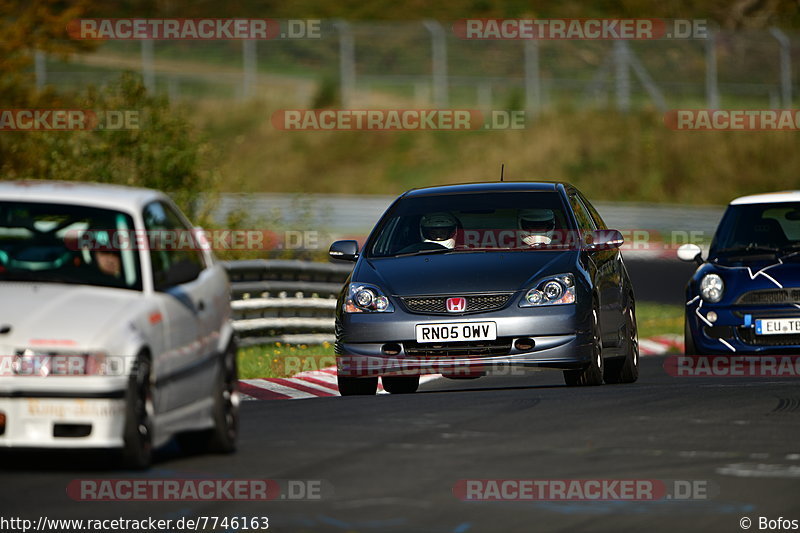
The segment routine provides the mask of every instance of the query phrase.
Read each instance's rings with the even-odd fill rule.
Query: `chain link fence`
[[[284,106],[399,107],[462,107],[484,109],[525,109],[534,112],[566,106],[624,110],[646,107],[665,109],[683,107],[720,108],[791,108],[798,86],[800,67],[800,34],[772,29],[760,31],[711,31],[706,39],[620,40],[468,40],[459,38],[449,25],[432,21],[355,23],[340,21],[320,21],[319,38],[259,40],[198,41],[136,40],[103,42],[91,53],[76,55],[68,62],[37,52],[35,74],[40,87],[72,88],[103,84],[125,70],[141,71],[146,86],[176,101],[203,98],[237,101],[260,99]]]

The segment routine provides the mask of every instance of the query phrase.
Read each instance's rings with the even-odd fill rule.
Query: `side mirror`
[[[349,261],[356,261],[358,258],[358,243],[354,240],[342,240],[332,243],[329,249],[329,257],[333,259]]]
[[[164,276],[160,279],[154,280],[155,290],[159,291],[163,291],[176,286],[191,282],[198,278],[203,269],[198,263],[188,260],[183,260],[171,265]]]
[[[612,249],[619,248],[624,243],[624,239],[621,233],[617,230],[597,230],[591,233],[591,242],[586,243],[589,250],[597,250]]]
[[[677,250],[677,256],[680,260],[689,262],[694,261],[698,263],[698,264],[702,264],[703,260],[702,255],[702,250],[697,244],[688,243],[680,246]]]

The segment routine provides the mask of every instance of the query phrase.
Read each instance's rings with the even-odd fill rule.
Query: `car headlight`
[[[722,298],[724,290],[724,283],[722,279],[718,274],[712,273],[706,275],[701,279],[700,286],[700,293],[703,300],[712,303],[719,302]]]
[[[377,287],[373,285],[357,283],[350,283],[348,287],[348,293],[344,303],[344,311],[348,313],[373,312],[393,312],[394,308],[386,295]]]
[[[0,364],[0,376],[8,374],[30,376],[60,376],[93,375],[114,375],[113,370],[121,371],[120,365],[112,366],[109,356],[104,352],[58,352],[29,349],[18,350],[13,358],[9,359],[4,357]],[[4,364],[10,360],[10,365]]]
[[[570,304],[576,302],[576,294],[574,278],[572,274],[561,274],[543,279],[539,282],[524,295],[519,304],[520,307],[531,307],[551,305]]]

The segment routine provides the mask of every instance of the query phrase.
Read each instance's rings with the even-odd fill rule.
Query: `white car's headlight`
[[[703,300],[712,303],[719,302],[722,298],[724,290],[724,283],[722,279],[718,274],[712,273],[706,275],[701,279],[700,286],[700,293]]]
[[[29,349],[18,351],[12,359],[4,357],[0,363],[0,375],[19,375],[44,377],[49,376],[104,375],[122,375],[123,367],[119,361],[114,361],[105,352],[57,352]]]
[[[386,295],[377,287],[373,285],[357,283],[350,283],[348,289],[348,293],[344,303],[344,311],[348,313],[373,312],[393,312],[394,308]]]
[[[573,274],[560,274],[558,275],[549,277],[539,281],[535,287],[528,290],[519,303],[519,307],[528,307],[567,304],[575,303],[576,299],[576,292]]]

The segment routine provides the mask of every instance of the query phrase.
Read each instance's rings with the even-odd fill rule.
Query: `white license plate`
[[[757,335],[770,335],[791,334],[800,333],[800,318],[787,318],[783,319],[757,319],[755,322]]]
[[[453,342],[464,341],[495,340],[497,337],[497,327],[495,322],[470,322],[466,323],[416,324],[416,339],[418,343],[437,342]]]

